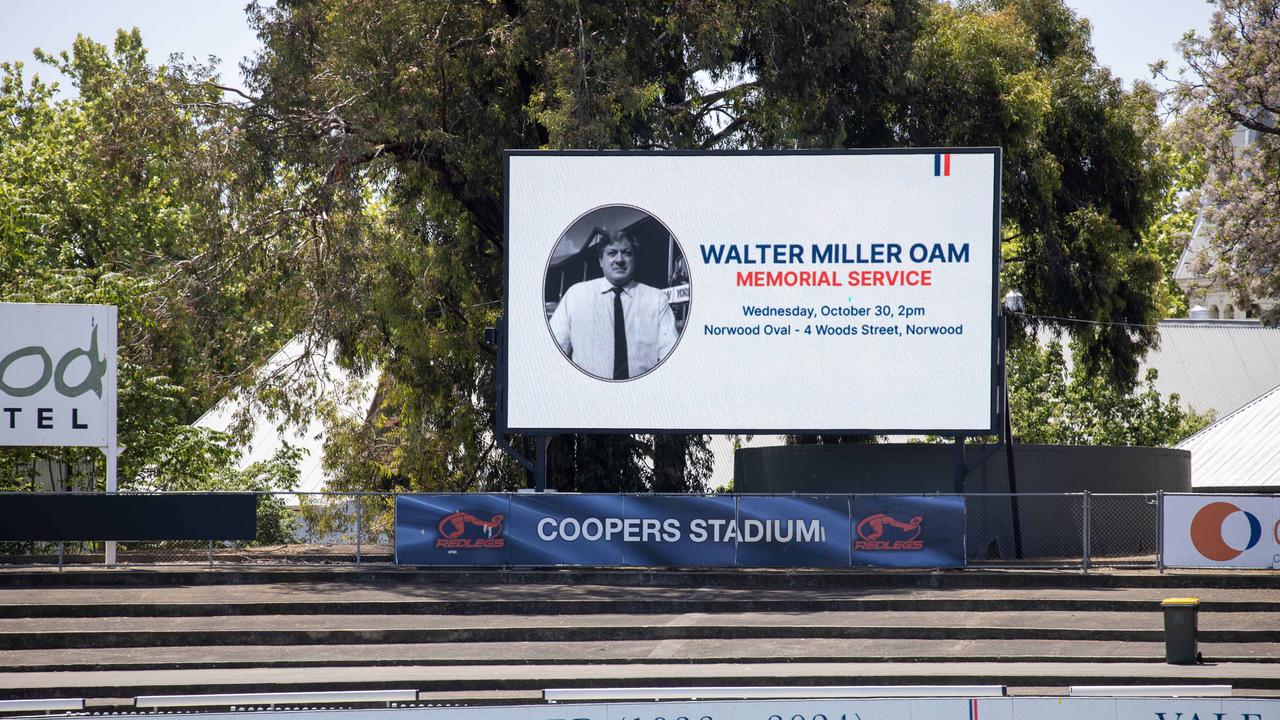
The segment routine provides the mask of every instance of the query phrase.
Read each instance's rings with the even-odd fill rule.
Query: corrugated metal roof
[[[1254,488],[1263,489],[1280,488],[1280,385],[1262,396],[1182,442],[1177,447],[1191,452],[1192,488]]]
[[[1160,323],[1161,346],[1147,355],[1142,372],[1151,367],[1158,369],[1156,388],[1163,394],[1178,393],[1183,403],[1199,411],[1214,410],[1221,419],[1280,384],[1280,329],[1263,327],[1258,320],[1170,320]]]

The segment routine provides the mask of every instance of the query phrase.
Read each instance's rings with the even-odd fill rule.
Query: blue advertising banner
[[[641,530],[638,538],[634,534],[623,537],[625,565],[657,565],[734,566],[738,535],[735,525],[735,498],[731,496],[700,497],[699,496],[625,496],[625,512],[627,521]]]
[[[965,560],[964,497],[912,496],[853,496],[850,505],[852,532],[852,564],[894,567],[947,567],[964,566]]]
[[[741,529],[741,538],[738,544],[738,565],[745,567],[848,567],[850,563],[849,498],[845,496],[792,496],[764,497],[742,496],[738,504],[738,524]]]
[[[623,565],[623,550],[621,541],[625,526],[622,520],[624,499],[619,495],[531,493],[510,496],[512,527],[510,560],[512,565]]]
[[[846,567],[852,564],[894,567],[943,567],[964,565],[964,503],[961,497],[887,496],[702,496],[524,493],[491,494],[400,495],[396,502],[396,561],[404,565],[517,566],[579,565],[615,566]]]
[[[396,499],[396,560],[398,564],[423,565],[506,565],[508,560],[509,499],[504,495],[468,494],[442,494],[438,495],[399,495]]]

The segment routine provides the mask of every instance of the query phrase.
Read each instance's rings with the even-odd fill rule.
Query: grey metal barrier
[[[393,562],[395,493],[257,492],[257,534],[252,542],[185,541],[117,542],[116,565],[295,565],[389,564]],[[104,542],[70,541],[66,542],[0,542],[0,565],[72,566],[104,564]]]

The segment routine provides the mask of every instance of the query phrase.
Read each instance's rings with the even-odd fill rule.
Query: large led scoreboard
[[[557,432],[838,432],[988,434],[999,428],[996,375],[1000,149],[968,149],[787,152],[508,152],[506,159],[507,237],[501,431],[534,434]]]

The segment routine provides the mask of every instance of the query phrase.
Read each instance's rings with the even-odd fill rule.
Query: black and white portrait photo
[[[559,236],[548,262],[545,284],[546,315],[551,334],[564,356],[583,372],[602,380],[625,381],[641,377],[659,366],[673,351],[686,325],[691,295],[687,262],[678,242],[666,226],[646,211],[626,205],[609,205],[591,210],[578,218]]]

